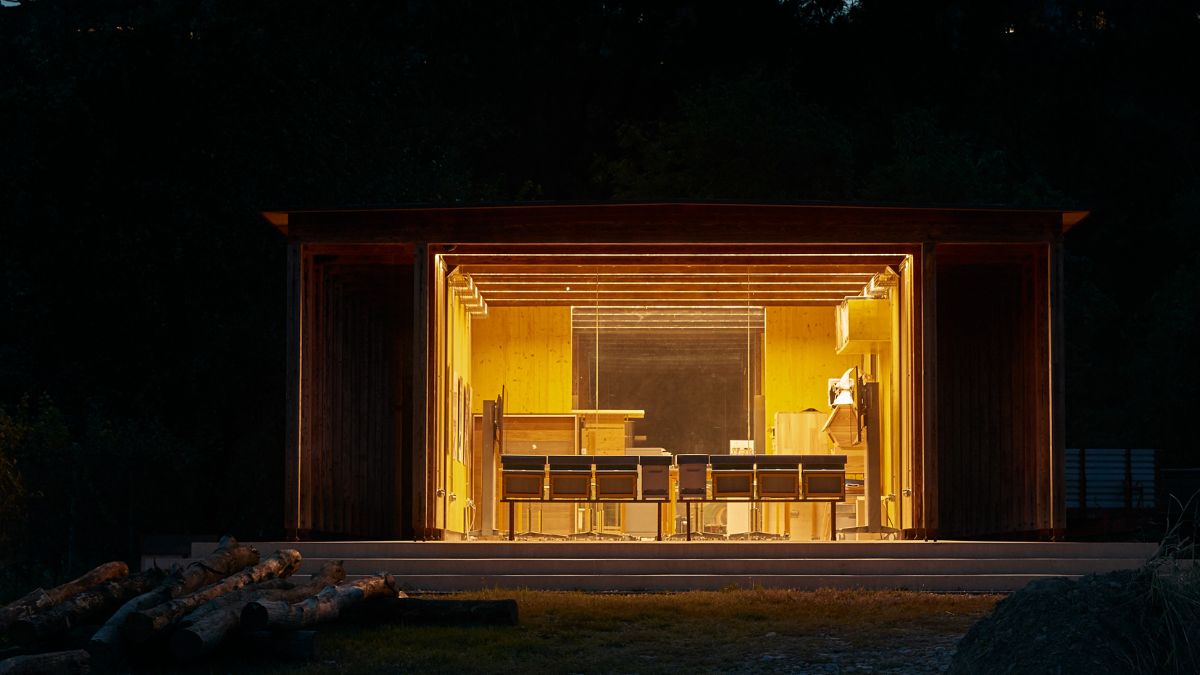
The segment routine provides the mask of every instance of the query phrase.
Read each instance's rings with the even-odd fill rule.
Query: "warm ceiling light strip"
[[[485,271],[472,271],[472,278],[481,283],[502,283],[506,281],[520,281],[576,283],[593,283],[597,280],[662,280],[666,281],[715,280],[735,279],[745,284],[745,280],[802,281],[820,280],[866,282],[887,265],[873,265],[859,269],[847,271],[839,265],[839,269],[826,269],[806,271],[779,271],[775,273],[696,273],[692,270],[687,273],[657,273],[653,271],[627,270],[616,273],[554,273],[550,271],[529,271],[519,274],[492,274]]]
[[[643,307],[661,303],[691,303],[680,306],[700,306],[704,304],[710,305],[714,302],[722,302],[718,299],[692,299],[675,297],[658,299],[650,298],[623,299],[605,298],[605,302],[617,307]],[[542,306],[569,306],[574,307],[589,304],[577,298],[511,299],[488,299],[489,306],[519,307]],[[754,304],[766,307],[793,306],[797,307],[812,306],[834,306],[843,301],[844,297],[839,298],[786,298],[756,299]],[[745,299],[732,298],[717,306],[724,307],[745,306]],[[858,297],[852,295],[846,297]]]
[[[734,308],[730,308],[723,306],[713,307],[712,315],[727,316],[736,316],[747,313],[761,313],[763,309],[757,306],[748,306],[744,305]],[[629,310],[622,308],[613,308],[602,306],[580,306],[575,309],[576,313],[590,313],[603,315],[606,310],[611,310],[615,313],[628,314]],[[655,306],[641,313],[648,315],[665,315],[674,313],[669,306]],[[702,307],[698,308],[690,306],[680,311],[689,315],[705,314],[706,310]]]
[[[703,278],[720,277],[754,278],[759,277],[824,277],[837,276],[870,279],[874,273],[866,271],[850,272],[815,271],[809,272],[648,272],[634,271],[585,273],[563,272],[543,272],[531,267],[531,271],[521,273],[501,272],[488,272],[484,270],[474,270],[469,273],[479,283],[496,283],[496,278],[522,279],[544,277],[558,278],[565,277],[588,280],[598,277],[620,277],[625,278],[648,277],[662,278],[683,277]]]
[[[715,286],[743,288],[772,287],[819,287],[862,288],[865,284],[854,280],[848,281],[763,282],[723,282],[706,280],[702,281],[604,281],[597,283],[572,283],[569,290],[585,290],[599,288],[650,286],[670,286],[677,287],[684,286],[707,287]],[[565,282],[525,281],[491,282],[480,280],[477,287],[485,290],[518,286],[523,287],[554,287],[562,290]]]
[[[655,305],[645,305],[641,307],[648,311],[656,311],[674,309],[694,310],[707,309],[711,309],[726,310],[730,308],[728,305],[695,305],[693,304],[685,305],[657,304]],[[624,311],[630,305],[581,305],[574,308],[579,311],[588,311],[604,309],[618,309]],[[753,307],[749,308],[743,303],[734,308],[747,309],[761,309],[761,307]]]
[[[597,293],[604,295],[647,294],[735,294],[743,298],[747,295],[745,290],[704,289],[688,290],[640,289],[602,290],[580,288],[568,290],[560,289],[547,290],[529,289],[496,289],[487,291],[489,295],[557,295],[569,297],[593,296]],[[832,289],[786,289],[776,290],[772,289],[752,290],[753,294],[820,295],[845,297],[849,294],[857,294],[862,287],[852,286],[846,290]]]
[[[713,326],[706,324],[675,324],[648,326],[637,324],[621,324],[601,324],[601,328],[632,330],[639,330],[652,331],[669,327],[675,330],[704,332],[711,328],[723,333],[734,332],[745,329],[748,324],[744,323],[740,327],[722,326]],[[583,330],[593,330],[596,326],[585,321],[572,323],[577,328]],[[764,322],[760,320],[748,323],[752,327],[761,328]]]
[[[736,320],[718,320],[685,318],[673,319],[668,318],[651,320],[644,320],[633,317],[626,319],[616,318],[599,320],[600,325],[628,324],[646,326],[669,325],[708,325],[737,327],[745,325],[747,320],[754,321],[762,321],[763,317],[751,317],[747,316]],[[577,316],[577,320],[583,320],[590,325],[596,323],[593,318],[585,316]]]
[[[451,292],[455,294],[470,315],[477,315],[485,319],[488,314],[487,303],[471,277],[456,270],[447,277],[447,285]]]
[[[674,258],[897,258],[904,257],[905,253],[855,253],[849,252],[827,253],[793,253],[781,252],[765,253],[748,251],[732,253],[694,253],[683,251],[656,251],[648,253],[626,253],[603,251],[592,253],[567,253],[556,251],[551,253],[534,251],[519,251],[508,255],[522,257],[551,256],[555,258],[660,258],[666,256]],[[460,258],[496,258],[498,253],[468,253],[452,252],[444,254]]]
[[[659,322],[674,322],[685,321],[715,323],[730,323],[743,322],[747,320],[760,320],[765,316],[761,313],[748,313],[724,315],[694,315],[682,313],[658,314],[644,315],[640,313],[611,313],[607,314],[581,313],[576,312],[573,316],[580,319],[585,319],[590,322],[598,321],[602,322],[613,321],[654,323]]]

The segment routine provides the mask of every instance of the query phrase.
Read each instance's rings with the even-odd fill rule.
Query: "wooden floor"
[[[658,591],[713,590],[734,586],[802,589],[833,588],[907,589],[946,592],[1013,591],[1036,579],[1061,576],[1072,577],[1140,566],[1155,552],[1155,545],[1130,543],[940,542],[881,541],[877,542],[445,542],[345,541],[341,542],[254,542],[263,555],[280,548],[297,548],[305,558],[299,574],[309,574],[327,560],[343,560],[350,577],[387,571],[396,576],[404,589],[426,591],[451,591],[487,588],[519,588],[598,591]],[[214,542],[193,542],[190,558],[143,556],[143,567],[191,562],[212,550]]]

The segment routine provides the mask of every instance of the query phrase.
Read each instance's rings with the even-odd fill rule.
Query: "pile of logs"
[[[107,562],[75,580],[49,590],[38,589],[0,609],[0,633],[17,646],[0,650],[0,675],[87,672],[91,667],[115,668],[131,661],[162,658],[167,653],[180,662],[194,661],[222,647],[284,658],[311,659],[317,657],[318,641],[315,626],[342,618],[373,623],[430,623],[514,625],[518,620],[515,600],[463,601],[409,598],[399,590],[392,575],[384,573],[347,582],[342,562],[327,562],[303,584],[288,580],[301,564],[300,552],[290,549],[278,550],[263,560],[257,550],[226,536],[206,559],[168,571],[153,569],[131,575],[125,562]]]

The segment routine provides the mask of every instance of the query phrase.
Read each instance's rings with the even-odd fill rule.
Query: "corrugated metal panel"
[[[1156,507],[1156,451],[1152,449],[1136,449],[1088,448],[1082,451],[1078,449],[1067,449],[1065,460],[1065,487],[1068,508],[1124,508],[1151,509]],[[1081,472],[1080,459],[1082,453],[1085,465]]]

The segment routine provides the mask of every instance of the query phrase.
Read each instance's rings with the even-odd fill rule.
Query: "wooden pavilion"
[[[510,443],[498,453],[673,455],[847,450],[848,507],[825,516],[800,505],[718,506],[708,515],[714,533],[755,532],[785,541],[816,538],[822,516],[834,530],[909,539],[1058,539],[1064,528],[1062,239],[1086,211],[816,204],[605,203],[271,211],[262,215],[288,238],[288,379],[284,527],[289,537],[440,540],[490,536],[509,525],[495,489],[495,463],[480,425],[499,397]],[[641,511],[634,505],[585,510],[578,504],[523,511],[520,529],[567,537],[593,532],[636,539]],[[872,390],[870,439],[837,440],[832,424],[834,383],[851,375]],[[803,436],[804,413],[826,421],[821,435]],[[674,503],[657,524],[673,531]]]

